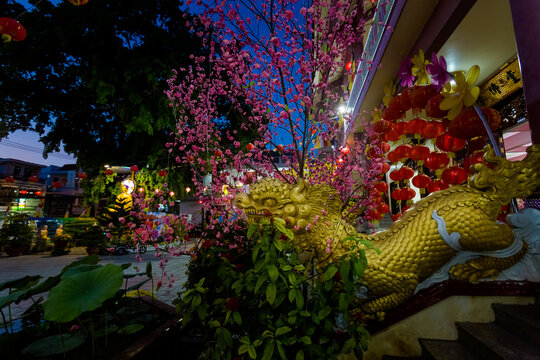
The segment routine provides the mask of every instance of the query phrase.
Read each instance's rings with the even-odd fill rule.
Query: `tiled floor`
[[[67,255],[54,257],[47,255],[26,255],[28,256],[12,257],[0,256],[0,283],[10,280],[17,279],[29,275],[41,275],[44,281],[47,277],[56,275],[61,271],[63,267],[72,262],[83,257],[82,255]],[[184,255],[179,257],[168,256],[165,271],[167,275],[171,274],[175,280],[169,288],[170,281],[163,277],[163,285],[156,293],[158,299],[166,303],[171,304],[176,297],[178,292],[183,290],[182,285],[186,280],[185,272],[190,258],[189,256]],[[155,286],[158,280],[162,279],[162,272],[159,266],[159,262],[160,258],[156,257],[154,251],[150,251],[143,255],[143,262],[137,262],[135,255],[115,256],[105,256],[101,257],[101,264],[121,264],[130,263],[133,265],[124,272],[127,273],[133,273],[137,271],[134,267],[139,267],[141,271],[145,271],[147,262],[151,262]],[[30,305],[31,300],[17,304],[13,304],[11,310],[13,319],[20,314]],[[136,277],[131,279],[127,286],[129,286],[145,278],[146,277]],[[150,281],[143,285],[142,289],[151,290],[151,283]],[[0,292],[0,296],[8,295],[6,290]],[[3,309],[4,313],[7,318],[7,309]],[[0,324],[4,323],[0,317]],[[163,259],[167,255],[163,255]]]

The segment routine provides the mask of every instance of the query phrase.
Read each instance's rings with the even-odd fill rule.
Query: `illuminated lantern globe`
[[[394,150],[389,152],[388,151],[387,157],[390,162],[397,162],[401,160],[401,156]]]
[[[401,193],[403,201],[404,200],[411,200],[416,196],[416,192],[414,189],[410,188],[403,188]],[[402,193],[405,191],[405,194]]]
[[[406,180],[411,179],[414,175],[414,170],[409,167],[405,166],[404,166],[399,169],[399,175],[402,180]]]
[[[418,108],[424,108],[429,100],[430,99],[437,94],[437,89],[433,86],[430,85],[426,86],[415,86],[409,89],[409,97],[413,107]]]
[[[449,184],[456,185],[462,184],[466,181],[468,177],[467,172],[463,168],[455,166],[456,167],[451,167],[444,170],[441,176],[442,180]]]
[[[391,197],[395,200],[399,201],[402,200],[401,195],[401,189],[397,188],[391,192]]]
[[[168,173],[164,170],[160,170],[158,173],[159,176],[161,177],[165,177],[167,174]]]
[[[423,133],[423,129],[424,129],[428,122],[426,120],[419,118],[415,118],[410,121],[407,126],[407,133],[418,135],[419,138],[422,133]]]
[[[446,153],[435,152],[431,152],[424,162],[424,165],[431,170],[437,170],[445,168],[449,163],[450,159]]]
[[[461,112],[457,117],[452,120],[448,126],[448,133],[456,138],[467,139],[479,136],[487,135],[483,124],[480,118],[474,109],[469,109]],[[485,107],[481,109],[484,114],[492,131],[498,130],[502,121],[502,117],[498,111],[494,109]]]
[[[394,129],[393,129],[386,133],[385,136],[385,140],[388,141],[395,141],[393,142],[400,140],[402,134],[401,134]]]
[[[430,152],[430,148],[424,145],[415,145],[410,152],[409,156],[411,160],[417,161],[421,161],[423,162],[429,156]]]
[[[463,148],[466,144],[466,140],[455,137],[447,133],[437,136],[436,144],[439,149],[448,152],[455,152]]]
[[[15,41],[23,41],[26,37],[26,31],[24,27],[20,23],[14,19],[6,17],[0,17],[0,33],[4,42]]]
[[[388,172],[390,168],[390,165],[387,163],[383,163],[381,166],[381,174],[384,174]]]
[[[388,213],[390,209],[389,208],[388,204],[384,203],[382,203],[377,206],[377,211],[382,214]]]
[[[104,173],[105,175],[110,176],[114,174],[114,171],[112,169],[108,168],[104,171]]]
[[[392,100],[388,107],[383,111],[382,118],[385,120],[394,121],[402,117],[404,113],[395,107],[390,107],[390,104],[392,104]]]
[[[424,127],[423,132],[422,134],[424,138],[429,139],[437,138],[437,137],[445,132],[445,128],[443,123],[442,122],[433,120],[433,121],[428,122],[428,124]]]
[[[391,147],[388,143],[384,142],[380,142],[377,146],[380,150],[381,149],[382,154],[385,154],[390,151]]]
[[[474,173],[471,168],[472,165],[479,163],[483,163],[483,158],[484,152],[478,152],[473,154],[466,157],[463,162],[463,167],[469,174],[473,174]]]
[[[405,158],[409,158],[411,152],[413,148],[412,146],[407,144],[403,144],[396,147],[394,151],[397,153],[400,158],[401,159]]]
[[[377,182],[375,185],[375,189],[380,192],[386,192],[388,189],[388,184],[385,182],[384,182],[380,181],[382,182]]]
[[[432,118],[436,118],[440,119],[446,116],[448,112],[449,111],[444,111],[440,109],[440,103],[444,100],[444,96],[442,94],[438,94],[429,99],[425,109],[426,113],[426,115]]]
[[[9,177],[5,177],[4,180],[8,183],[13,183],[15,182],[15,178],[11,176],[7,176]]]
[[[431,193],[449,188],[449,184],[442,180],[436,180],[427,186],[427,190],[430,194]]]
[[[398,134],[403,135],[407,134],[408,124],[407,122],[396,122],[398,123],[394,123],[393,128]]]
[[[401,176],[400,169],[395,169],[397,170],[393,170],[389,175],[390,179],[394,181],[398,181],[402,180]]]
[[[389,132],[392,128],[392,125],[390,121],[385,120],[381,120],[375,123],[374,122],[373,129],[374,131],[380,134],[385,134]]]
[[[135,172],[135,173],[139,171],[139,169],[137,165],[133,165],[130,167],[130,171]]]
[[[57,189],[62,187],[64,185],[60,182],[56,181],[57,182],[54,182],[51,184],[54,189]]]
[[[87,178],[87,174],[83,172],[79,172],[77,176],[79,179],[84,180]]]
[[[30,182],[37,183],[39,179],[38,178],[37,176],[32,176],[28,178],[29,183]]]
[[[409,97],[409,88],[398,95],[398,97],[400,108],[401,109],[404,111],[406,111],[412,108],[412,104]]]
[[[421,189],[425,189],[428,185],[432,183],[432,181],[430,177],[424,174],[419,174],[415,176],[414,176],[412,180],[412,184],[416,187]]]

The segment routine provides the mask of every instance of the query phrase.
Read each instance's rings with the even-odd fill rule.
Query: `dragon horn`
[[[296,182],[297,182],[297,185],[293,187],[290,194],[290,198],[296,203],[305,203],[306,201],[305,192],[307,192],[306,186],[306,182],[302,178],[298,178]]]

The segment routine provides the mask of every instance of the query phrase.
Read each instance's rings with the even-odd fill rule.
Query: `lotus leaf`
[[[44,357],[63,353],[65,349],[66,352],[81,346],[85,341],[85,336],[78,334],[73,335],[67,334],[60,334],[47,337],[34,342],[30,344],[21,351],[23,355],[38,357]],[[61,344],[63,339],[63,345]]]
[[[64,278],[57,286],[52,289],[47,299],[43,305],[44,309],[44,318],[49,321],[64,322],[71,321],[85,311],[91,311],[101,306],[104,301],[114,296],[116,292],[122,284],[123,280],[123,272],[121,267],[116,265],[108,264],[104,266],[90,271],[79,273],[69,277]]]

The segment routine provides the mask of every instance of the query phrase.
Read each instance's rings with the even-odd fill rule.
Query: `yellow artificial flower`
[[[380,109],[375,109],[372,113],[373,123],[375,123],[381,120],[382,118],[382,110]]]
[[[385,106],[388,106],[389,102],[392,98],[394,95],[396,91],[396,86],[392,80],[391,82],[387,84],[384,88],[384,92],[383,103]]]
[[[454,119],[462,111],[463,106],[470,107],[476,102],[479,96],[480,90],[478,86],[472,87],[479,75],[480,71],[479,65],[474,65],[468,71],[466,77],[464,72],[457,72],[453,73],[455,83],[452,87],[448,82],[444,87],[442,91],[444,98],[440,105],[440,109],[449,111],[447,116],[449,120]]]
[[[429,60],[425,59],[424,53],[422,49],[420,49],[418,54],[413,56],[412,61],[413,66],[412,67],[412,72],[417,77],[415,85],[430,85],[430,79],[428,75],[426,67],[429,63]]]

